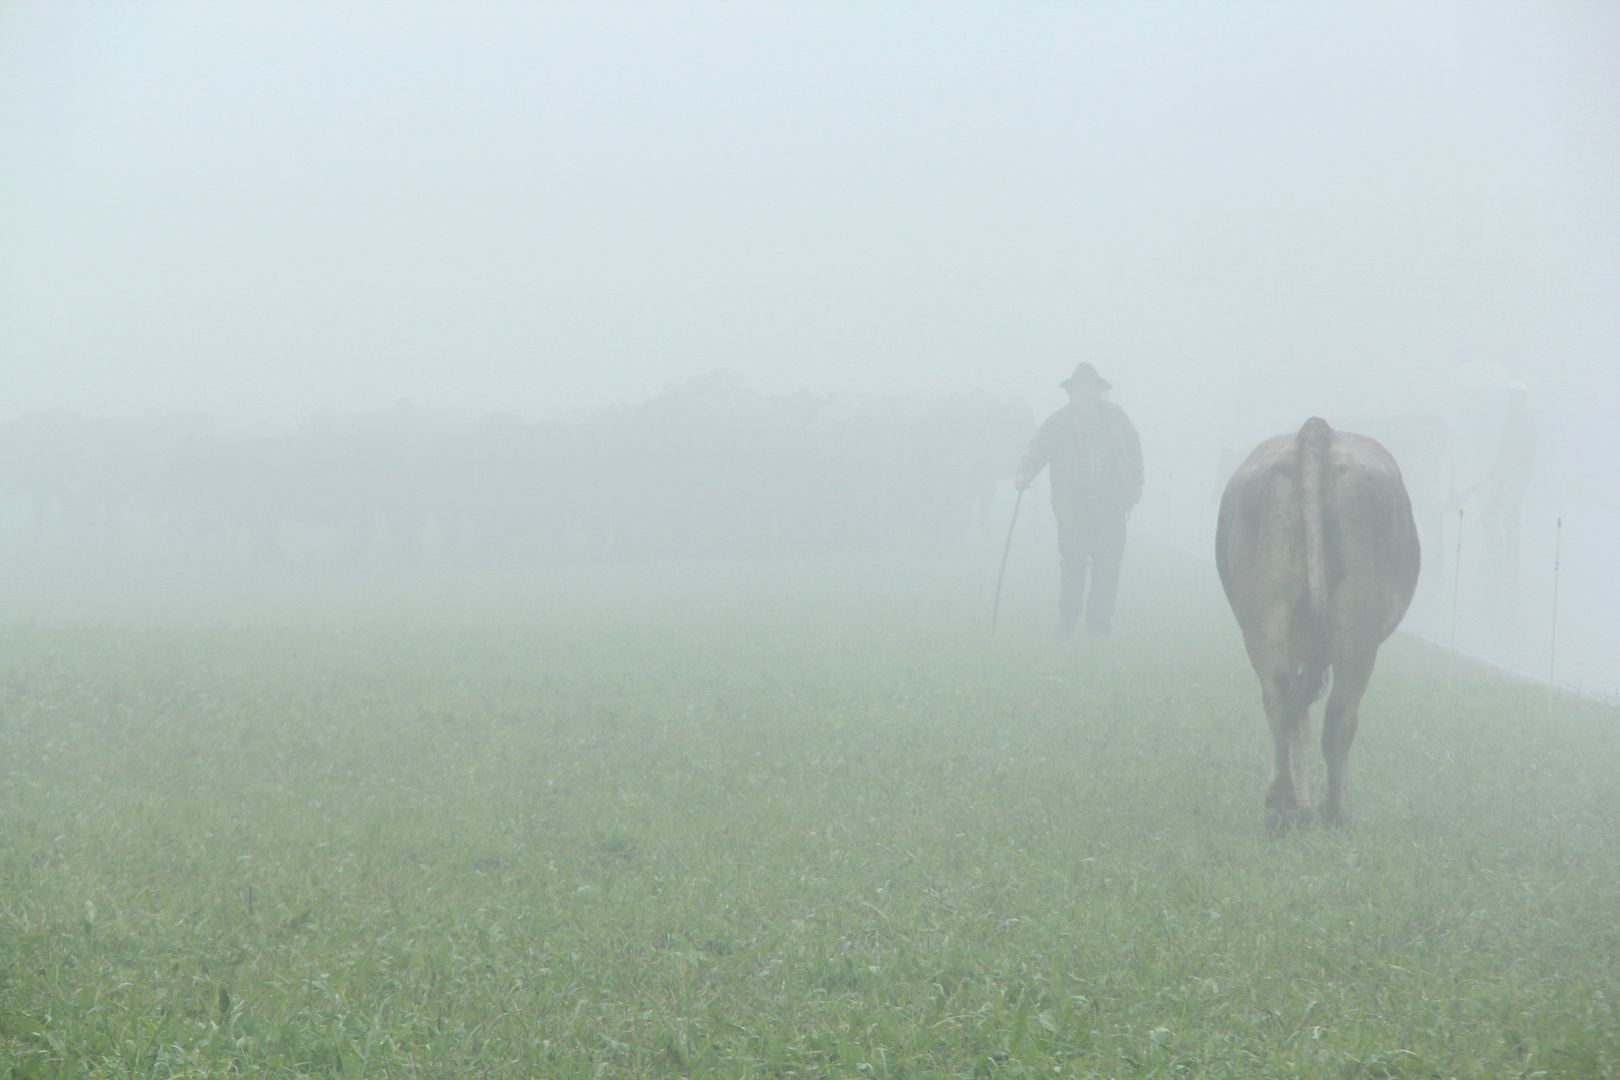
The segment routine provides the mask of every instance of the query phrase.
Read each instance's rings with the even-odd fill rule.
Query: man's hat
[[[1066,389],[1075,386],[1090,386],[1100,391],[1105,391],[1112,388],[1112,384],[1098,375],[1093,365],[1088,362],[1080,362],[1070,377],[1057,384]]]

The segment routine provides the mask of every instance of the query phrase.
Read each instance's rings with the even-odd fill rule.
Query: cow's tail
[[[1306,579],[1310,609],[1316,621],[1324,620],[1327,615],[1323,514],[1323,490],[1329,447],[1333,434],[1331,427],[1319,417],[1312,417],[1304,424],[1296,438],[1297,456],[1304,528]]]

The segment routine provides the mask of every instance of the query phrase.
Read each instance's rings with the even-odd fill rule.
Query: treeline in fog
[[[528,422],[509,416],[468,417],[401,406],[379,414],[313,414],[292,431],[228,432],[198,413],[93,419],[64,413],[33,414],[0,425],[0,540],[7,548],[69,558],[553,560],[587,558],[691,558],[950,552],[976,541],[1034,426],[1029,408],[979,393],[932,400],[873,399],[834,395],[763,396],[726,373],[692,379],[636,406],[569,420]]]

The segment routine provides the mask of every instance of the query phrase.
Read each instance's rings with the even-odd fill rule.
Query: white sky
[[[975,388],[1025,396],[1039,412],[1060,400],[1053,383],[1084,357],[1116,382],[1121,402],[1182,431],[1295,426],[1303,414],[1438,410],[1453,365],[1485,356],[1543,390],[1556,375],[1606,407],[1620,407],[1620,24],[1614,7],[1467,3],[1418,5],[112,4],[4,4],[0,19],[0,416],[53,407],[96,413],[195,407],[235,421],[414,403],[540,416],[634,400],[696,373],[727,367],[763,389],[935,394]]]

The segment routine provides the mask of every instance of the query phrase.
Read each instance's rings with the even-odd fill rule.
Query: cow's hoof
[[[1268,806],[1265,813],[1265,822],[1268,832],[1275,836],[1279,836],[1295,829],[1309,828],[1314,822],[1315,814],[1310,808],[1284,808]]]
[[[1321,823],[1328,828],[1338,830],[1348,830],[1352,823],[1352,816],[1348,810],[1336,810],[1324,805],[1320,810],[1319,815]]]

